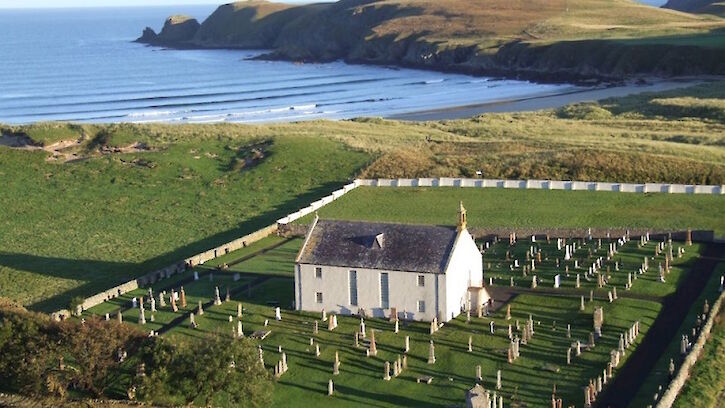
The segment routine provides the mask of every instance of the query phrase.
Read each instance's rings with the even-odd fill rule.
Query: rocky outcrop
[[[199,22],[196,19],[186,16],[177,15],[167,18],[161,32],[157,35],[154,30],[148,27],[143,32],[142,36],[135,41],[145,43],[153,45],[158,45],[179,46],[192,40],[198,31],[200,26]]]

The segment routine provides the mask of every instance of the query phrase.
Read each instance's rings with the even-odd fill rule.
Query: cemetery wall
[[[652,183],[627,183],[549,180],[539,180],[533,179],[525,180],[484,179],[472,178],[402,178],[398,179],[366,179],[356,180],[357,186],[390,187],[462,187],[485,188],[530,189],[555,190],[590,191],[629,192],[634,193],[650,193],[655,192],[675,194],[713,194],[718,195],[725,194],[725,185],[695,185]]]
[[[486,228],[469,227],[469,232],[477,239],[490,239],[496,236],[507,239],[510,233],[516,233],[518,239],[530,239],[533,234],[540,240],[545,240],[547,235],[551,238],[585,238],[591,235],[594,239],[611,237],[616,238],[626,235],[627,230],[622,228],[614,228],[608,229],[602,228]],[[628,229],[630,236],[638,237],[649,232],[652,239],[658,239],[671,235],[674,241],[685,241],[687,231],[662,230],[643,229]],[[281,224],[279,228],[279,234],[289,237],[304,237],[310,224]],[[692,230],[692,239],[696,242],[713,242],[715,238],[713,230]]]
[[[242,248],[250,244],[277,232],[278,224],[273,224],[237,239],[206,251],[181,260],[169,266],[146,274],[142,276],[93,295],[87,298],[80,304],[75,312],[78,314],[83,311],[93,307],[106,301],[117,297],[129,292],[186,270],[187,265],[192,266],[200,265],[217,257]],[[67,310],[60,310],[52,314],[56,317],[67,316],[71,313]]]
[[[670,408],[674,403],[689,377],[690,371],[699,358],[709,336],[714,323],[714,319],[718,314],[723,301],[725,298],[725,292],[723,292],[710,310],[710,314],[697,340],[688,355],[686,356],[675,377],[670,383],[662,397],[655,408]]]

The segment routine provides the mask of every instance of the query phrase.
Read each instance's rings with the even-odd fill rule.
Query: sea
[[[521,99],[567,91],[573,86],[460,75],[391,67],[347,64],[341,61],[321,64],[250,60],[266,51],[262,50],[176,50],[148,46],[133,42],[147,25],[159,30],[165,18],[173,14],[188,14],[202,21],[216,6],[165,6],[163,7],[0,10],[0,27],[3,39],[0,43],[0,124],[24,124],[42,121],[211,123],[218,122],[285,122],[318,119],[344,119],[356,117],[381,117],[460,106]]]

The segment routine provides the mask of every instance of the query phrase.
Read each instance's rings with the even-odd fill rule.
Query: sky
[[[56,8],[63,7],[100,7],[123,6],[141,6],[164,5],[182,5],[205,4],[211,4],[220,5],[233,0],[0,0],[0,8],[47,8],[52,7]],[[302,3],[309,2],[309,0],[283,0],[280,2],[293,3]]]

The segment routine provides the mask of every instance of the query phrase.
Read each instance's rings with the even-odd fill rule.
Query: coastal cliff
[[[222,5],[200,25],[189,18],[168,19],[158,35],[148,28],[138,42],[171,47],[269,49],[263,58],[311,62],[321,62],[341,59],[349,62],[392,65],[474,74],[558,82],[626,79],[635,76],[670,76],[674,75],[725,74],[725,19],[713,16],[700,16],[649,7],[626,0],[540,0],[518,1],[496,0],[422,0],[414,2],[403,0],[342,0],[337,2],[298,6],[260,1],[247,1]]]

